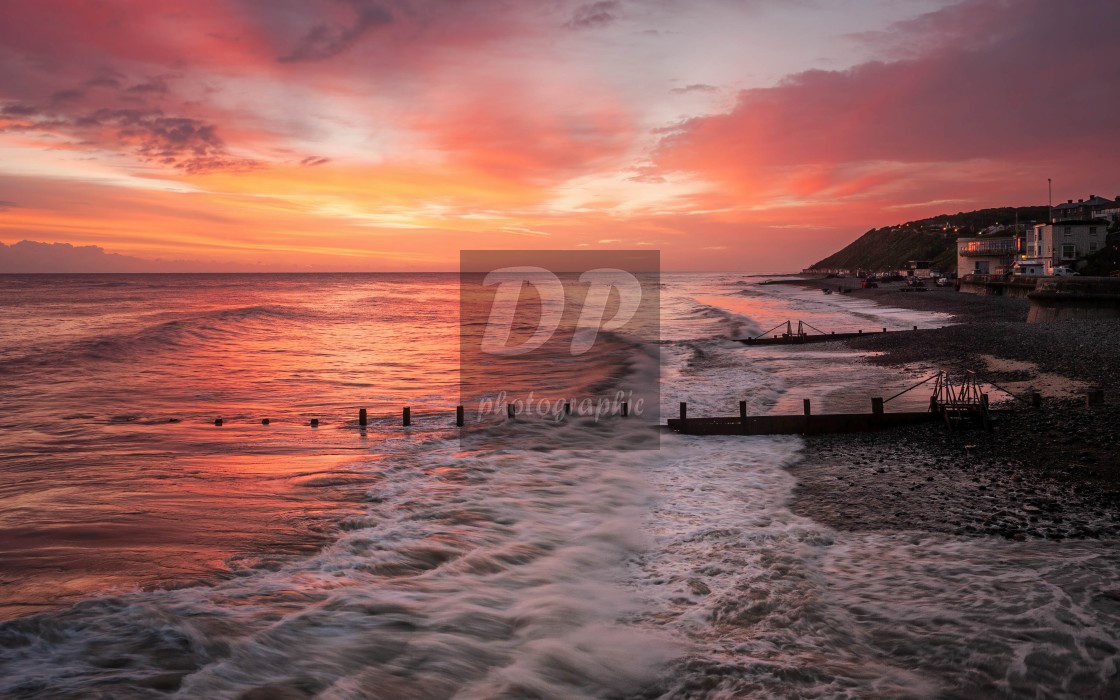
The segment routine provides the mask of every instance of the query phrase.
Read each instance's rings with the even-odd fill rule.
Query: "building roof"
[[[1098,219],[1081,219],[1059,220],[1047,225],[1056,226],[1069,226],[1073,225],[1088,226],[1098,226],[1102,225],[1107,226],[1110,222],[1104,219]]]
[[[1074,209],[1082,207],[1098,207],[1116,204],[1113,200],[1106,199],[1092,194],[1087,200],[1075,202],[1071,201],[1056,205],[1052,208],[1056,211]]]

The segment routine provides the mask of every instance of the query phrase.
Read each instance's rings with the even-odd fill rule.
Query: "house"
[[[1112,221],[1120,220],[1120,196],[1118,196],[1114,202],[1100,208],[1095,215],[1097,217]]]
[[[974,274],[989,275],[1011,274],[1018,246],[1015,236],[981,236],[979,237],[962,237],[957,239],[957,267],[958,275]]]
[[[1078,260],[1099,251],[1105,246],[1108,224],[1105,219],[1091,219],[1087,220],[1062,220],[1049,224],[1038,224],[1027,235],[1025,254],[1028,258],[1036,258],[1044,260],[1048,267],[1047,275],[1051,273],[1054,267],[1063,266],[1071,266]]]
[[[1071,199],[1065,203],[1052,207],[1051,212],[1052,223],[1068,221],[1084,221],[1103,217],[1110,218],[1103,213],[1108,210],[1115,211],[1120,205],[1120,196],[1115,201],[1103,198],[1093,194],[1087,199],[1078,199],[1076,203]]]

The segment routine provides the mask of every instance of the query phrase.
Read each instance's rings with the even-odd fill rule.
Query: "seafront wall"
[[[1029,323],[1078,319],[1120,318],[1120,278],[1078,277],[1076,278],[1048,279],[1040,282],[1037,288],[1028,295],[1031,305],[1027,319]]]
[[[971,294],[1025,298],[1036,288],[1037,278],[1026,277],[1008,278],[1003,276],[987,275],[966,275],[959,280],[958,291]]]

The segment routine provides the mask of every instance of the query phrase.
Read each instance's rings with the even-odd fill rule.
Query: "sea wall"
[[[1027,277],[1009,277],[990,275],[966,275],[959,280],[958,291],[971,294],[1025,298],[1036,288],[1037,278]]]
[[[1037,289],[1028,295],[1031,305],[1027,319],[1029,323],[1079,319],[1120,318],[1120,278],[1079,277],[1042,281]]]

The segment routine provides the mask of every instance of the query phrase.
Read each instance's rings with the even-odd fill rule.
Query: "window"
[[[1063,232],[1065,237],[1071,237],[1072,235],[1072,231],[1071,227],[1067,226],[1066,225]]]
[[[1092,236],[1096,236],[1097,234],[1097,227],[1090,227],[1089,230],[1089,235]]]
[[[1062,259],[1067,260],[1076,258],[1076,247],[1072,244],[1062,244]]]
[[[1089,252],[1092,253],[1097,251],[1098,249],[1098,243],[1096,242],[1090,242],[1088,248]]]

